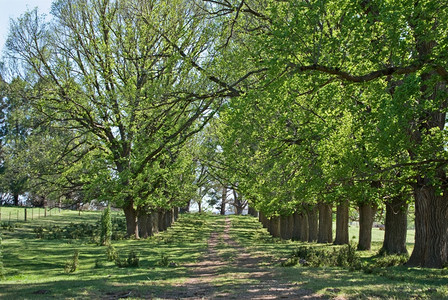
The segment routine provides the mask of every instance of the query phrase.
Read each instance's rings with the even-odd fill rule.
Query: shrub
[[[306,246],[302,246],[295,250],[287,261],[283,262],[281,266],[291,266],[299,264],[314,267],[320,267],[324,266],[331,267],[346,267],[359,269],[361,265],[359,255],[357,254],[355,245],[350,244],[339,248],[328,249]]]
[[[7,230],[11,232],[14,232],[15,230],[15,228],[20,227],[16,225],[16,224],[8,222],[3,222],[2,221],[1,226],[3,230]]]
[[[102,268],[104,266],[103,263],[100,258],[96,258],[95,263],[95,268]]]
[[[116,266],[123,268],[128,267],[139,267],[140,263],[139,264],[139,259],[135,251],[131,250],[129,254],[127,259],[124,260],[122,259],[118,256],[116,257],[115,262]]]
[[[34,228],[34,233],[36,234],[36,238],[41,239],[45,238],[44,237],[44,228],[43,226],[39,226]]]
[[[71,223],[67,226],[61,227],[57,225],[53,225],[45,227],[39,226],[34,228],[34,233],[36,234],[36,238],[43,239],[82,239],[87,238],[92,243],[97,243],[101,240],[100,235],[103,234],[102,229],[102,225],[103,216],[98,224],[80,223]],[[116,240],[125,238],[125,224],[123,227],[124,220],[116,218],[113,223],[109,224],[108,229],[104,231],[104,241]],[[112,230],[114,230],[114,234],[112,234]],[[109,213],[109,219],[110,217],[110,211]]]
[[[76,271],[79,265],[79,250],[75,249],[71,260],[68,260],[65,265],[64,269],[66,273],[72,273]]]
[[[140,263],[139,262],[139,258],[137,257],[137,253],[135,251],[131,250],[128,256],[127,261],[127,266],[130,267],[139,267]]]
[[[169,256],[165,255],[166,254],[161,254],[161,258],[160,259],[156,264],[157,266],[162,267],[168,267],[170,265],[170,261]]]
[[[408,256],[408,255],[403,254],[405,255],[387,255],[377,258],[375,262],[375,266],[380,268],[383,267],[387,267],[403,265],[407,262],[409,257]]]
[[[100,244],[103,245],[107,245],[110,243],[112,236],[112,222],[110,206],[106,206],[108,207],[103,211],[100,222]]]
[[[116,250],[112,244],[109,244],[106,250],[106,256],[108,261],[113,261],[117,260],[118,256]]]

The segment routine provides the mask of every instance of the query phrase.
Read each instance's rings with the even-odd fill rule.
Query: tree
[[[297,1],[293,2],[277,1],[266,1],[263,8],[256,2],[246,2],[212,1],[224,11],[232,15],[236,23],[240,20],[239,15],[246,15],[259,20],[258,34],[251,34],[251,50],[246,55],[260,67],[268,69],[264,83],[271,87],[283,87],[283,91],[275,99],[283,97],[288,99],[284,110],[274,110],[280,113],[277,118],[286,119],[283,114],[301,97],[312,102],[299,102],[304,116],[293,123],[307,128],[309,133],[319,133],[320,138],[325,136],[325,130],[345,133],[331,128],[334,118],[343,118],[345,125],[354,120],[355,131],[342,140],[349,143],[338,149],[341,154],[347,154],[358,137],[365,143],[365,147],[355,147],[356,151],[361,152],[350,165],[357,165],[360,169],[347,177],[325,177],[323,181],[331,186],[352,179],[356,182],[393,181],[400,185],[404,183],[412,186],[416,205],[416,234],[415,247],[408,264],[429,267],[441,267],[448,261],[447,240],[448,224],[445,219],[448,209],[444,182],[446,181],[445,121],[447,71],[446,66],[446,18],[436,18],[448,9],[445,5],[431,1],[413,1],[388,3],[373,1]],[[351,117],[349,102],[359,101],[358,111],[372,111],[368,119],[376,121],[369,125],[367,119],[362,120]],[[268,127],[272,140],[279,140],[276,129],[287,127],[284,121],[283,126],[273,125]],[[313,143],[317,140],[305,132],[304,138],[300,134],[294,142]],[[246,101],[268,101],[265,95],[253,93]],[[322,120],[310,124],[307,120],[310,115]],[[323,173],[328,171],[320,162],[317,166]],[[270,108],[279,104],[271,101]],[[396,154],[387,158],[386,152]],[[273,95],[272,91],[268,91],[267,95]],[[341,167],[346,171],[352,168]],[[319,98],[320,102],[311,99]],[[397,181],[397,171],[400,175]]]
[[[57,122],[67,131],[73,133],[73,138],[65,142],[67,149],[74,150],[83,145],[87,148],[84,154],[70,169],[76,173],[83,170],[79,176],[85,189],[111,200],[125,211],[128,235],[138,235],[137,223],[138,210],[145,206],[151,197],[139,195],[140,183],[148,180],[157,181],[157,171],[171,149],[174,151],[205,125],[220,106],[219,99],[229,93],[220,87],[215,77],[202,75],[198,70],[200,64],[215,68],[211,35],[214,25],[195,13],[195,6],[182,1],[171,2],[161,1],[152,2],[130,1],[60,1],[54,2],[52,10],[53,20],[49,24],[34,11],[28,12],[16,21],[12,22],[7,45],[10,56],[24,63],[19,69],[35,82],[44,82],[44,88],[33,103],[40,114],[53,122]],[[205,58],[201,55],[208,51],[210,55]]]

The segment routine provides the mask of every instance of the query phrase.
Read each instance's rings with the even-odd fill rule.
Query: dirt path
[[[282,281],[276,275],[274,270],[261,266],[261,258],[252,256],[246,252],[244,248],[231,238],[229,231],[231,227],[231,222],[229,218],[226,218],[224,231],[222,233],[214,232],[211,235],[208,242],[208,249],[205,255],[199,263],[187,266],[193,268],[193,275],[184,283],[177,286],[175,291],[165,295],[161,298],[168,299],[279,299],[324,299],[324,297],[313,294],[313,292]]]

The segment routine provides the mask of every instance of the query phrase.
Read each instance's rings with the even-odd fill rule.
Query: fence
[[[58,214],[62,211],[58,208],[47,208],[25,207],[4,207],[0,206],[0,222],[28,221]]]

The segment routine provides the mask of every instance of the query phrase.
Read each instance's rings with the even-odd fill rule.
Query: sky
[[[38,7],[39,13],[43,13],[49,15],[50,10],[51,6],[52,0],[0,0],[0,50],[4,49],[5,44],[9,30],[9,24],[11,18],[15,19],[24,13],[26,10],[31,9]]]

